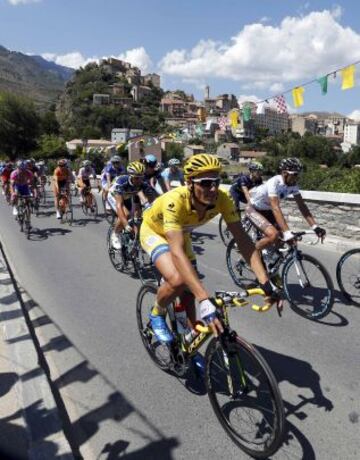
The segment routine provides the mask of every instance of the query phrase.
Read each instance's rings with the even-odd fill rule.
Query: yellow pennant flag
[[[342,80],[342,90],[350,89],[354,87],[355,85],[355,65],[351,65],[341,70]]]
[[[304,103],[303,95],[304,91],[305,91],[303,87],[297,87],[293,89],[292,92],[293,101],[295,108],[301,107]]]
[[[234,111],[230,113],[230,124],[232,128],[236,128],[238,125],[239,124],[238,113],[237,111]]]

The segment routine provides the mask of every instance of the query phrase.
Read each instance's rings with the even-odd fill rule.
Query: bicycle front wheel
[[[302,316],[312,320],[317,320],[323,318],[330,313],[334,302],[334,290],[333,283],[329,274],[323,265],[315,258],[307,254],[300,253],[297,258],[290,258],[285,264],[283,269],[282,278],[285,295],[291,307],[294,311]]]
[[[280,446],[283,438],[285,418],[283,403],[276,379],[262,355],[250,344],[237,336],[224,346],[220,341],[213,339],[206,350],[206,365],[205,382],[209,398],[213,409],[220,423],[233,442],[245,452],[255,458],[266,458],[274,453]]]
[[[258,285],[257,279],[251,268],[245,260],[240,252],[236,243],[235,239],[232,239],[227,247],[226,254],[226,262],[229,273],[235,284],[244,289],[245,289],[250,285]]]
[[[346,298],[352,303],[357,306],[360,306],[360,248],[357,248],[344,253],[340,259],[337,264],[336,271],[336,275],[338,284],[341,291]]]

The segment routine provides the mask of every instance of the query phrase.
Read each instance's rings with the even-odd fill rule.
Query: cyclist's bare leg
[[[115,222],[114,231],[119,234],[120,233],[121,233],[124,228],[124,227],[119,216],[119,213],[117,213],[116,224]],[[127,208],[123,205],[122,208],[123,213],[127,216],[125,217],[128,218],[130,213],[129,212]]]
[[[263,232],[265,236],[256,242],[255,245],[256,249],[261,250],[266,248],[272,245],[277,243],[279,239],[279,232],[274,226],[270,225],[265,229],[264,228]]]
[[[189,319],[194,322],[196,318],[195,306],[194,302],[186,303],[189,293],[184,292],[186,286],[181,275],[176,268],[170,252],[167,252],[158,257],[155,263],[156,267],[161,274],[164,280],[164,282],[159,286],[157,294],[157,304],[163,314],[167,312],[166,307],[179,295],[184,301]]]

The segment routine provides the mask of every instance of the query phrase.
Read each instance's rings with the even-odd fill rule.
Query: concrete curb
[[[70,460],[74,458],[71,447],[64,433],[59,411],[45,372],[41,364],[42,359],[38,352],[32,331],[29,327],[25,317],[20,293],[15,281],[2,244],[0,242],[0,297],[3,301],[0,310],[1,327],[0,332],[0,343],[5,341],[3,349],[7,352],[6,358],[17,377],[16,384],[7,392],[14,401],[14,405],[21,409],[26,435],[27,457],[33,460],[55,458]],[[20,444],[25,444],[22,439]]]

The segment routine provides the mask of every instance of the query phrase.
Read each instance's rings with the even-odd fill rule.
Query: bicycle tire
[[[271,369],[261,354],[255,347],[239,336],[235,336],[228,346],[224,347],[220,340],[213,338],[207,348],[205,355],[206,362],[205,379],[206,388],[211,405],[219,422],[227,434],[238,447],[252,457],[262,459],[267,458],[280,448],[284,434],[285,418],[283,402],[277,381]],[[239,421],[243,421],[245,432],[238,432],[234,425],[234,409],[241,413]],[[260,444],[260,434],[270,435]],[[258,415],[262,415],[262,421],[253,421]],[[255,381],[261,381],[257,389]],[[269,434],[270,422],[274,422]],[[224,405],[220,404],[223,399],[227,401]],[[224,380],[223,387],[220,381],[223,376]],[[221,370],[221,360],[225,364]],[[269,401],[265,401],[266,396],[269,395]],[[250,430],[253,423],[254,433]],[[228,388],[231,381],[232,388]],[[264,381],[259,380],[261,375]]]
[[[102,202],[103,206],[104,214],[106,220],[109,224],[113,224],[113,223],[115,219],[114,212],[113,213],[112,209],[107,209],[106,205],[107,199],[106,201],[103,195],[102,198]]]
[[[293,310],[301,316],[313,320],[318,320],[323,318],[329,314],[333,306],[334,300],[334,288],[332,280],[326,268],[315,258],[307,254],[300,253],[297,259],[290,258],[285,262],[282,273],[282,280],[285,296]],[[307,296],[303,293],[305,287],[301,287],[303,291],[300,291],[300,297],[298,287],[290,292],[291,283],[288,278],[291,267],[298,261],[301,262],[305,261],[317,269],[324,278],[326,286],[326,304],[322,300],[320,304],[321,310],[318,306],[320,302],[316,301],[309,304],[308,298],[311,293],[310,289],[306,292]],[[311,285],[305,288],[313,288],[314,295],[322,289]],[[301,308],[300,303],[302,299],[306,300],[305,308]],[[307,308],[310,304],[312,311]],[[315,279],[311,275],[308,279]],[[300,285],[295,283],[295,286]]]
[[[229,246],[228,245],[232,238],[232,235],[230,231],[229,231],[226,223],[222,216],[220,216],[219,222],[218,227],[219,225],[219,231],[220,237],[222,241],[225,246]]]
[[[157,341],[155,336],[152,331],[147,319],[153,305],[153,301],[148,307],[147,311],[144,311],[146,307],[144,304],[144,299],[147,294],[149,294],[155,297],[157,292],[158,287],[150,283],[142,285],[137,296],[136,305],[136,314],[139,333],[144,346],[152,361],[162,370],[169,372],[171,363],[170,351],[167,345]],[[158,353],[157,352],[160,346],[166,356],[160,360]]]
[[[111,225],[110,226],[107,233],[107,244],[108,254],[111,262],[115,270],[121,273],[123,273],[127,271],[127,265],[125,260],[124,262],[123,254],[121,249],[119,250],[113,248],[111,242],[111,235],[114,227],[115,226]]]
[[[95,220],[98,216],[98,206],[97,201],[94,195],[92,193],[91,204],[90,213],[93,218],[94,216]]]
[[[226,264],[230,275],[235,284],[241,288],[246,289],[249,285],[258,284],[257,279],[254,273],[237,248],[235,239],[232,239],[229,243],[226,250]]]
[[[337,282],[341,292],[347,300],[356,306],[360,306],[360,275],[350,273],[351,279],[346,276],[344,267],[350,259],[350,258],[355,259],[353,257],[356,253],[360,259],[360,248],[355,248],[344,253],[340,258],[337,264],[336,269],[336,274]],[[350,290],[350,286],[354,287],[355,295]]]

